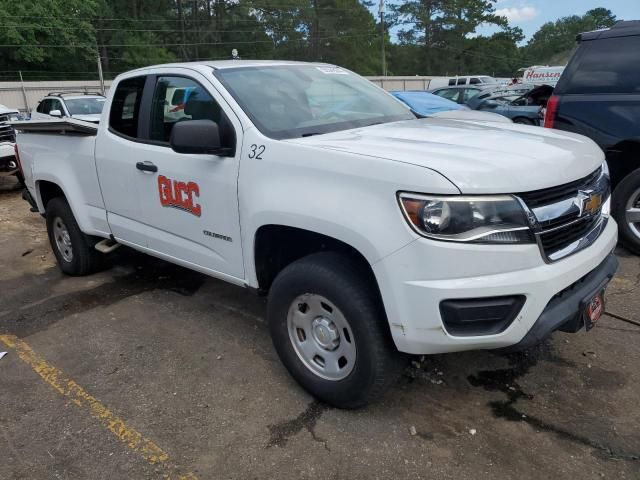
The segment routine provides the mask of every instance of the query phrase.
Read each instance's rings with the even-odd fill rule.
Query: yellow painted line
[[[153,465],[162,464],[170,473],[167,478],[176,478],[180,480],[197,480],[196,476],[192,473],[170,475],[176,470],[169,462],[169,455],[151,440],[145,437],[112,412],[104,405],[56,367],[50,365],[27,344],[13,335],[0,335],[0,341],[16,352],[20,359],[28,365],[47,383],[61,394],[69,398],[71,402],[79,407],[84,408],[123,443],[129,448],[137,453],[149,463]]]

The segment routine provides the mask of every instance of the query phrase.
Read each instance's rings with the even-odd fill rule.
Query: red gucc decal
[[[171,207],[186,211],[200,218],[202,211],[201,205],[195,202],[195,199],[199,197],[199,187],[197,183],[193,182],[186,182],[174,180],[173,181],[162,175],[158,176],[158,186],[161,205],[164,207]]]

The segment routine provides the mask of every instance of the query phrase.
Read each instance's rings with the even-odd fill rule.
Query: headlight
[[[534,240],[524,210],[518,201],[511,196],[434,196],[400,192],[399,197],[401,207],[408,222],[417,233],[426,237],[440,240],[462,242],[509,244],[516,243],[533,243]]]
[[[10,114],[9,117],[9,121],[18,121],[22,120],[21,115],[19,114]]]

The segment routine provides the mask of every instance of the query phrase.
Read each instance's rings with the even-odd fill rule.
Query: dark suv
[[[577,39],[578,45],[547,104],[544,126],[578,133],[590,137],[604,150],[610,170],[613,192],[612,203],[612,214],[618,222],[621,242],[629,249],[640,255],[640,60],[640,21],[622,21],[607,29],[580,34]]]

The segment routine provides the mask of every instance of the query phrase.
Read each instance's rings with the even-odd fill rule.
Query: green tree
[[[569,51],[574,47],[576,36],[580,33],[597,29],[609,27],[616,22],[616,16],[609,10],[605,8],[598,8],[587,11],[583,16],[574,15],[561,18],[553,22],[548,22],[542,25],[529,41],[523,51],[523,55],[527,60],[529,64],[546,64],[553,57]]]
[[[22,0],[18,2],[11,0],[0,0],[0,48],[0,67],[5,71],[27,70],[39,68],[69,72],[81,72],[92,66],[95,71],[97,47],[95,31],[91,22],[86,19],[94,16],[99,6],[99,0]]]
[[[247,0],[267,35],[273,40],[273,56],[279,58],[336,63],[366,74],[380,73],[380,60],[379,55],[380,35],[375,19],[368,8],[371,4],[354,0]]]
[[[418,55],[418,59],[411,62],[421,73],[433,75],[463,71],[468,64],[469,50],[471,46],[470,38],[480,25],[491,24],[507,28],[507,20],[495,14],[495,0],[411,0],[392,5],[389,19],[392,24],[399,27],[398,39],[401,45],[408,47],[411,52]],[[398,68],[397,61],[392,62],[394,72]],[[415,45],[422,46],[421,52],[411,47]]]

